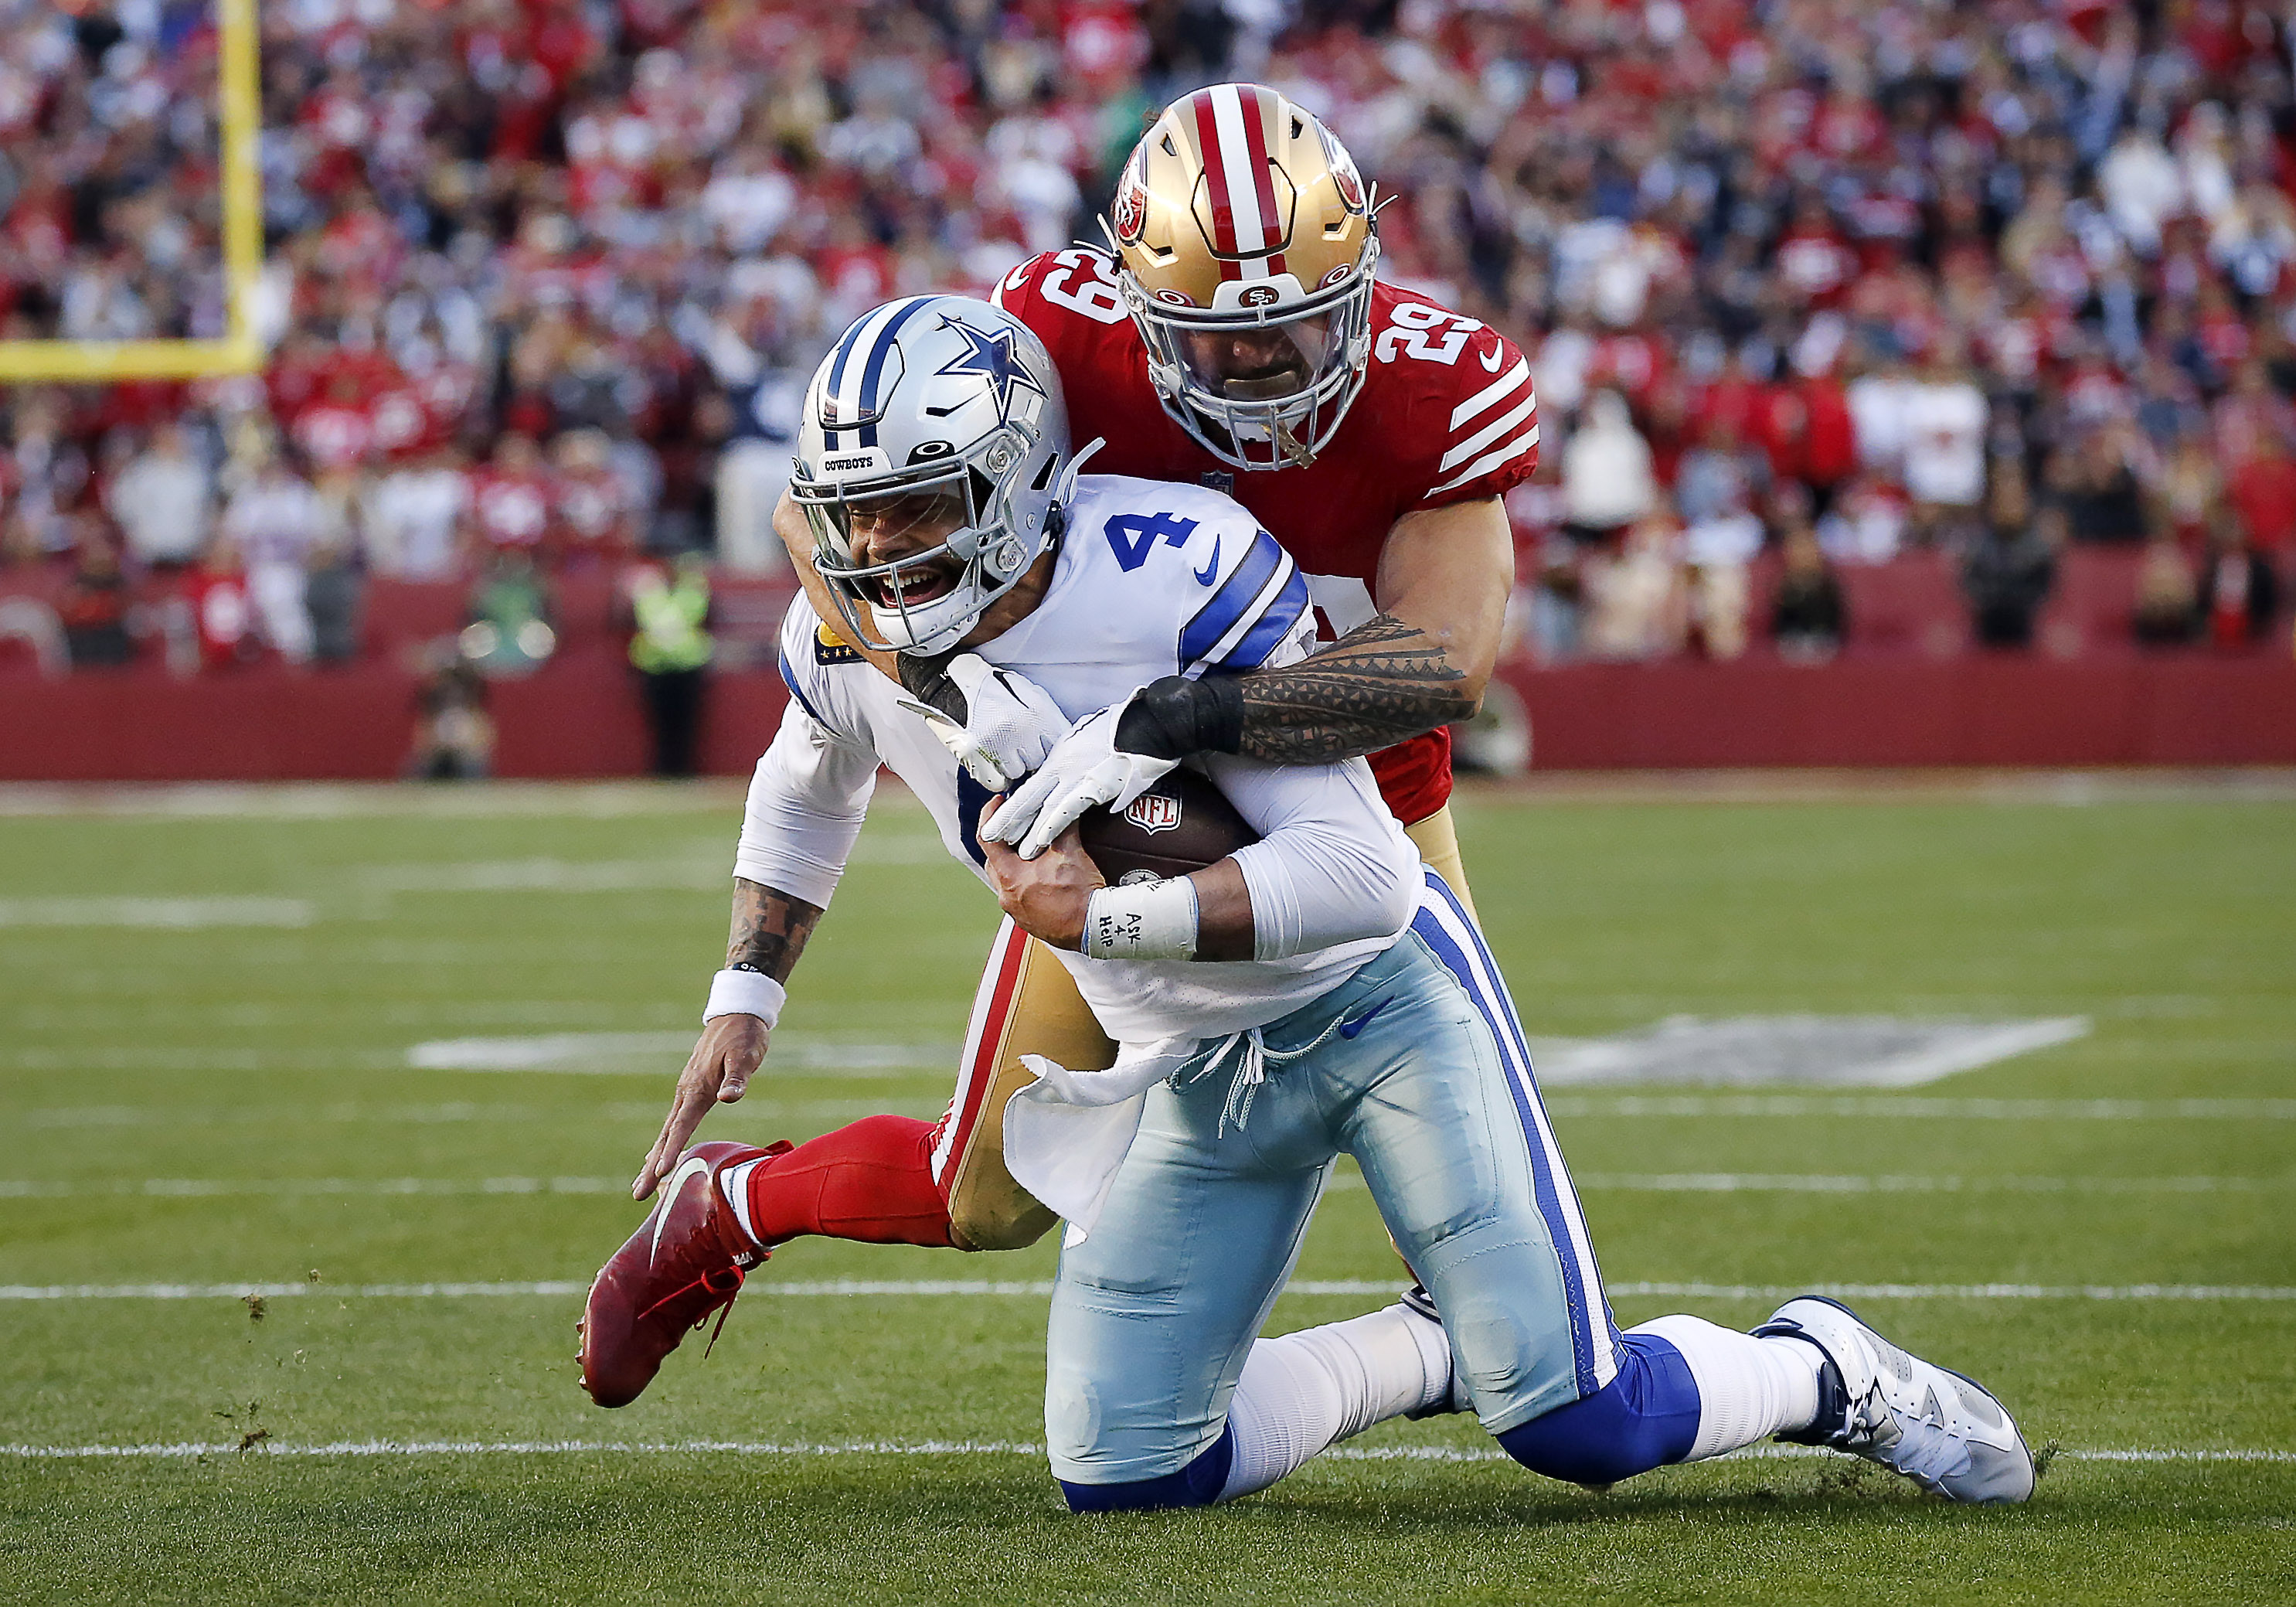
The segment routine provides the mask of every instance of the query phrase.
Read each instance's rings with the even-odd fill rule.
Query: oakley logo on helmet
[[[907,460],[910,464],[951,455],[955,450],[952,443],[943,440],[934,440],[922,443],[911,450]]]
[[[1125,818],[1144,832],[1152,834],[1177,828],[1182,823],[1183,807],[1179,799],[1163,793],[1149,792],[1141,795],[1125,810]]]
[[[1354,271],[1351,264],[1341,264],[1331,269],[1319,283],[1318,289],[1327,288],[1339,283]]]
[[[1195,305],[1188,296],[1180,291],[1166,287],[1158,287],[1151,292],[1155,299],[1168,305],[1184,306],[1192,306]]]

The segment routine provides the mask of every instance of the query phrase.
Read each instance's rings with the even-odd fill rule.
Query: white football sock
[[[730,1207],[742,1233],[753,1245],[760,1245],[752,1218],[749,1185],[750,1175],[768,1157],[762,1156],[723,1168],[717,1176],[722,1196]]]
[[[1219,1499],[1231,1499],[1270,1486],[1332,1445],[1391,1417],[1443,1404],[1451,1390],[1449,1344],[1440,1325],[1398,1307],[1342,1322],[1254,1342],[1232,1400],[1228,1422],[1233,1439],[1233,1462]]]
[[[1693,1316],[1677,1315],[1658,1318],[1628,1331],[1653,1335],[1672,1344],[1686,1361],[1702,1398],[1698,1436],[1685,1461],[1697,1461],[1761,1441],[1778,1432],[1807,1428],[1816,1418],[1818,1402],[1818,1374],[1824,1357],[1816,1346],[1793,1338],[1759,1338]]]

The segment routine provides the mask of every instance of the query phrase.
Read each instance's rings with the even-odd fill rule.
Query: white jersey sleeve
[[[812,611],[799,601],[783,621],[779,665],[791,693],[780,730],[752,773],[734,874],[826,907],[859,832],[873,788],[879,759],[865,716],[840,676],[857,666],[873,675],[858,655],[826,640]]]
[[[1374,939],[1382,948],[1407,927],[1417,907],[1420,882],[1418,851],[1389,811],[1365,760],[1323,766],[1276,766],[1242,758],[1214,755],[1206,764],[1213,781],[1263,836],[1233,855],[1244,877],[1254,918],[1254,959],[1275,960]]]

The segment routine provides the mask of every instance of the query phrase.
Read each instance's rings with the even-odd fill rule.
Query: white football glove
[[[911,697],[900,698],[902,706],[926,717],[936,735],[979,783],[992,792],[1001,792],[1040,765],[1070,725],[1066,716],[1041,687],[1024,676],[992,666],[976,654],[967,652],[950,660],[944,671],[966,697],[967,718],[961,727],[946,715]]]
[[[1177,766],[1178,761],[1118,750],[1113,742],[1120,714],[1132,700],[1128,697],[1081,720],[1054,745],[1033,776],[1013,791],[979,833],[981,838],[1014,845],[1022,858],[1033,858],[1093,808],[1104,807],[1118,812],[1128,807],[1141,793]]]

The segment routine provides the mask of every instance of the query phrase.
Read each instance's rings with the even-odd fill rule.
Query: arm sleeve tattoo
[[[1251,672],[1234,682],[1244,703],[1240,751],[1249,757],[1280,764],[1330,762],[1374,752],[1473,714],[1478,702],[1464,687],[1465,674],[1451,666],[1442,646],[1423,630],[1382,612],[1304,660],[1283,668]]]
[[[821,907],[752,881],[736,877],[727,957],[728,965],[739,963],[752,967],[777,982],[785,983],[823,912]]]

